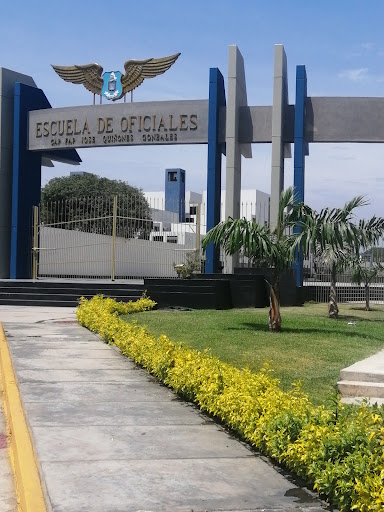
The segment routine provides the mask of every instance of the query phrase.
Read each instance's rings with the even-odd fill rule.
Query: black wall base
[[[285,270],[280,277],[280,302],[281,306],[298,306],[303,304],[303,299],[301,290],[302,289],[296,286],[296,270]],[[257,276],[261,276],[263,280],[267,280],[270,284],[274,285],[273,270],[269,268],[235,268],[234,271],[236,276]]]
[[[247,269],[235,269],[235,274],[196,274],[190,279],[178,279],[162,278],[144,279],[144,287],[149,297],[157,302],[159,307],[187,307],[197,309],[221,309],[254,307],[261,308],[269,305],[267,290],[265,279],[271,280],[273,274],[267,269]],[[281,280],[281,305],[290,306],[302,304],[301,299],[301,289],[296,288],[295,275],[289,271]],[[249,272],[254,270],[258,272]]]
[[[158,278],[149,278],[144,280],[144,288],[148,296],[153,300],[157,302],[159,308],[168,307],[185,307],[197,309],[228,309],[232,307],[229,283],[229,280],[215,279],[204,280],[186,279]]]

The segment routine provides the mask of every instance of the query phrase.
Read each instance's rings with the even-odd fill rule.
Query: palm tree
[[[357,258],[351,262],[352,272],[352,282],[358,283],[359,287],[364,282],[365,294],[365,310],[370,312],[370,285],[375,278],[382,274],[384,270],[384,266],[380,262],[376,262],[371,265],[373,266],[367,266],[367,262],[361,258]]]
[[[281,321],[279,301],[280,295],[280,277],[282,270],[287,269],[295,259],[299,248],[305,256],[311,252],[318,263],[328,265],[331,270],[331,277],[328,310],[329,317],[337,319],[339,311],[336,292],[337,272],[348,266],[352,256],[358,256],[360,250],[375,245],[384,233],[384,219],[374,216],[368,220],[361,220],[357,223],[353,222],[356,208],[369,204],[363,196],[357,196],[345,204],[343,208],[324,208],[319,213],[306,205],[295,201],[293,188],[289,188],[281,194],[277,226],[273,229],[245,219],[229,219],[220,223],[207,233],[202,242],[204,250],[210,242],[222,246],[226,254],[232,254],[241,251],[253,260],[266,261],[274,271],[274,282],[270,289],[270,305],[269,326],[270,330],[277,331],[281,329]],[[294,226],[299,227],[298,233],[290,233]]]
[[[262,226],[254,222],[244,219],[233,219],[229,217],[226,221],[220,223],[208,232],[202,243],[204,250],[210,242],[222,246],[226,254],[233,254],[241,251],[252,260],[263,261],[267,262],[273,270],[273,286],[268,282],[270,298],[269,329],[273,331],[279,331],[281,327],[280,302],[280,275],[283,270],[289,268],[295,257],[295,252],[300,236],[290,233],[305,208],[303,204],[295,204],[293,187],[282,192],[279,204],[279,210],[277,226],[271,230],[268,226]]]
[[[316,261],[321,264],[329,266],[331,270],[330,290],[328,306],[328,317],[337,319],[339,310],[337,302],[337,294],[336,290],[337,272],[347,267],[353,257],[358,257],[360,250],[372,246],[384,235],[384,219],[374,216],[368,220],[361,220],[357,223],[353,222],[356,208],[369,204],[363,196],[357,196],[345,204],[343,208],[324,208],[319,213],[307,207],[300,220],[301,232],[301,242],[304,253],[308,254],[311,251]]]

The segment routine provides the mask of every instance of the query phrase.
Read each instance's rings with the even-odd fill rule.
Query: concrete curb
[[[4,412],[10,441],[9,446],[9,451],[14,480],[17,496],[18,510],[22,512],[46,512],[47,510],[40,478],[39,474],[38,465],[29,429],[26,420],[9,349],[7,339],[2,325],[0,322],[0,374],[4,400]]]

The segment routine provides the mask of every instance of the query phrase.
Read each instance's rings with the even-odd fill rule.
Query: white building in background
[[[255,222],[262,225],[269,225],[269,211],[270,195],[257,189],[243,189],[241,192],[241,217]],[[207,211],[207,192],[205,189],[202,193],[198,193],[190,191],[185,191],[185,201],[183,201],[183,206],[185,210],[185,223],[196,223],[197,206],[200,205],[201,225],[205,231],[206,224],[205,222]],[[155,212],[155,217],[161,217],[161,220],[166,219],[173,222],[177,222],[178,213],[165,210],[165,192],[143,192],[151,208]],[[225,220],[225,199],[226,191],[222,189],[221,198],[221,212],[220,221]]]
[[[256,189],[242,189],[240,196],[240,214],[241,218],[246,218],[247,220],[251,220],[261,225],[269,225],[269,211],[270,195]],[[221,190],[221,212],[220,219],[221,221],[225,220],[225,204],[226,190]],[[203,190],[202,197],[202,203],[204,206],[206,212],[207,192]]]
[[[155,192],[143,192],[146,198],[152,211],[153,226],[154,228],[150,236],[150,240],[172,243],[184,244],[190,250],[200,248],[200,242],[198,242],[206,233],[207,201],[207,192],[198,193],[190,191],[185,191],[185,202],[183,199],[180,205],[174,205],[173,211],[165,210],[166,200],[166,196],[165,191],[157,191]],[[241,191],[241,217],[255,222],[262,225],[269,225],[269,211],[270,195],[261,191],[254,189],[245,189]],[[225,220],[225,190],[222,190],[221,197],[221,220]],[[180,207],[185,213],[184,222],[179,222],[179,211]]]
[[[199,204],[202,205],[203,203],[203,194],[198,193],[189,191],[185,191],[185,201],[181,200],[183,204],[181,205],[185,210],[186,222],[192,222],[195,220],[190,218],[190,211],[191,207],[194,207]],[[153,192],[147,192],[143,192],[152,210],[166,211],[165,191]],[[179,216],[175,211],[175,219]]]
[[[191,191],[185,191],[185,201],[181,201],[181,204],[174,205],[173,211],[166,210],[165,192],[143,192],[151,209],[153,224],[153,230],[150,235],[150,240],[155,241],[161,241],[165,242],[185,245],[187,250],[192,250],[200,246],[196,243],[200,237],[206,233],[205,212],[202,212],[202,195]],[[180,222],[179,217],[179,210],[181,207],[185,213],[184,218],[184,222]]]

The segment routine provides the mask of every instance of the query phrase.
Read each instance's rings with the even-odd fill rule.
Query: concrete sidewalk
[[[39,463],[48,508],[55,512],[204,511],[284,511],[319,512],[328,508],[323,503],[262,457],[253,452],[192,406],[177,398],[173,393],[127,359],[115,348],[104,344],[98,337],[76,323],[75,309],[63,308],[0,306],[0,318],[6,333],[23,403]]]

